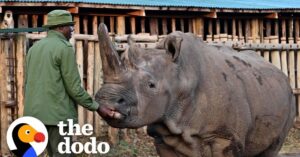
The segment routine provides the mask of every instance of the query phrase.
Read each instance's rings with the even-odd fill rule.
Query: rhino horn
[[[98,32],[99,44],[100,48],[100,52],[102,63],[102,67],[104,75],[104,80],[105,82],[109,82],[116,81],[117,80],[120,73],[125,70],[125,68],[109,36],[106,25],[102,23],[99,25]]]

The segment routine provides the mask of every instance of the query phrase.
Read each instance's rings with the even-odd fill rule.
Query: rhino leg
[[[264,151],[255,157],[277,157],[281,147],[284,140],[285,139],[278,138],[278,140],[274,140],[276,141],[269,147]]]
[[[239,147],[240,145],[235,142],[228,139],[220,138],[216,138],[211,141],[207,142],[210,144],[212,157],[238,157],[242,156],[241,148]]]
[[[167,145],[162,142],[155,141],[155,145],[157,152],[158,153],[160,157],[184,157],[184,156],[175,151],[173,148]]]

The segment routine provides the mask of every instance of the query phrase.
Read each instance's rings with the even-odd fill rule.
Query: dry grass
[[[141,132],[137,134],[131,134],[130,137],[131,141],[130,142],[123,140],[121,140],[118,144],[114,145],[110,144],[111,145],[111,149],[109,153],[105,155],[99,155],[101,154],[93,155],[87,155],[85,154],[77,155],[77,157],[158,157],[155,148],[153,144],[153,139],[151,138],[143,132]],[[300,157],[300,129],[292,128],[281,151],[282,157]],[[103,141],[107,141],[108,140],[104,137],[100,137],[99,140]],[[80,139],[80,141],[85,141],[82,139]]]

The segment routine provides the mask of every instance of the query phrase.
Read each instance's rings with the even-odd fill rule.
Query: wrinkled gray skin
[[[254,52],[250,51],[237,52],[230,48],[209,46],[193,35],[180,32],[171,33],[154,49],[144,49],[131,45],[122,61],[116,52],[108,37],[105,25],[101,24],[99,28],[99,37],[104,76],[104,84],[95,97],[101,108],[100,114],[111,126],[121,128],[136,128],[148,125],[148,134],[155,139],[155,143],[158,153],[162,157],[276,157],[292,125],[295,115],[295,100],[287,78],[283,73],[271,64],[265,61]]]

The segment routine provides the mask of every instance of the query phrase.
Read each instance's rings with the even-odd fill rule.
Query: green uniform
[[[97,110],[99,106],[81,86],[81,81],[76,62],[74,51],[72,46],[66,39],[62,33],[50,29],[46,38],[40,40],[31,47],[26,58],[26,69],[25,92],[25,101],[24,116],[30,116],[38,118],[46,125],[57,125],[59,121],[65,121],[68,119],[72,119],[76,122],[78,122],[77,103],[92,111]]]

